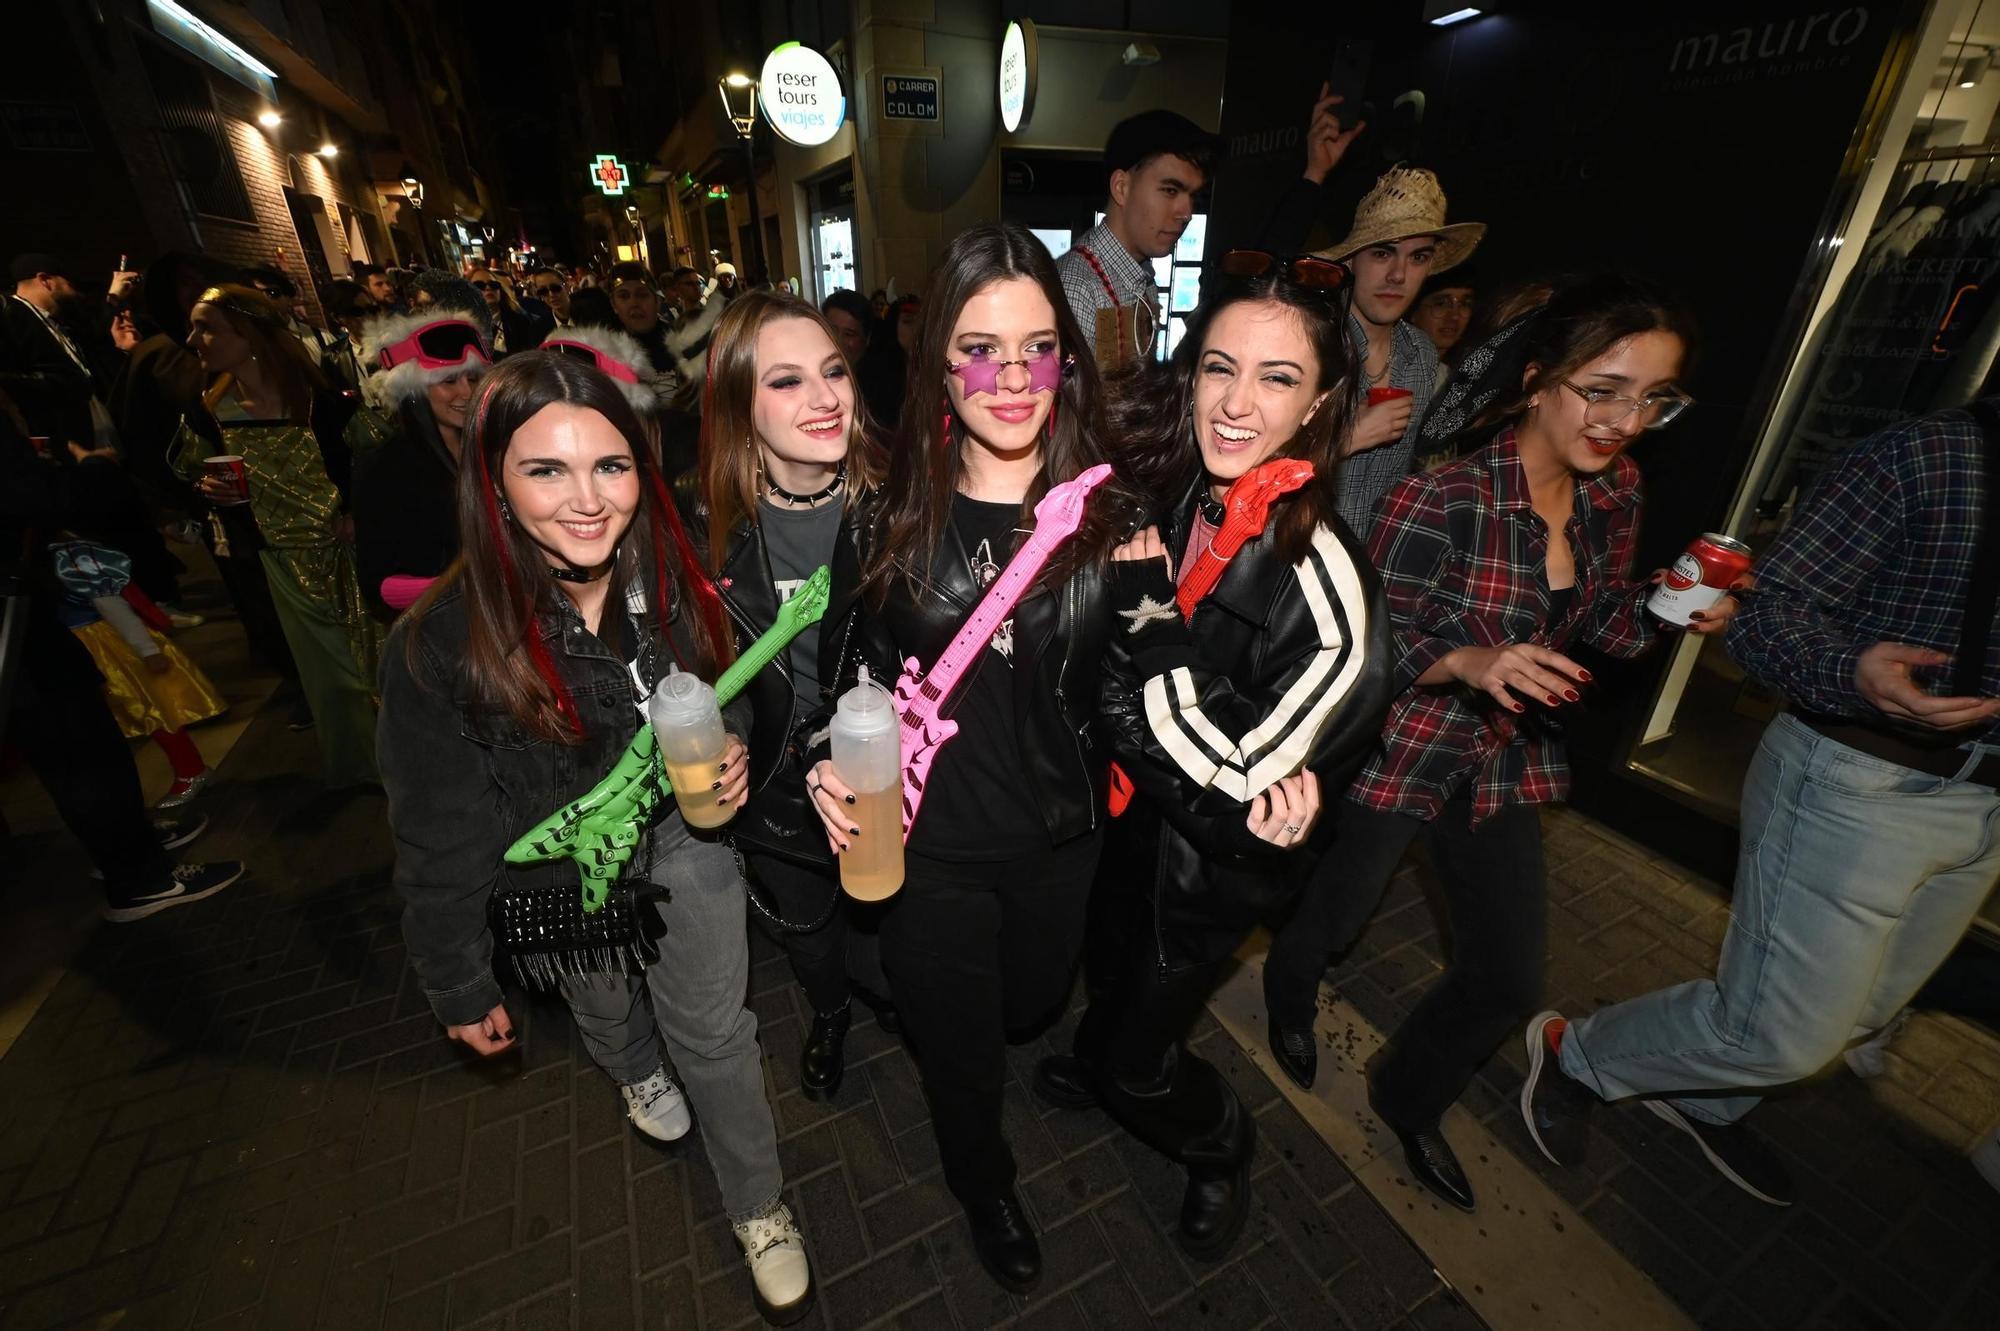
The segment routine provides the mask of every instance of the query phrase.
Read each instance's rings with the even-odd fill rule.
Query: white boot
[[[643,1134],[662,1142],[673,1142],[687,1134],[691,1126],[691,1118],[683,1092],[662,1067],[640,1082],[619,1087],[628,1107],[628,1117]]]
[[[789,1209],[781,1202],[774,1202],[761,1213],[733,1226],[736,1239],[742,1248],[753,1278],[755,1304],[767,1323],[784,1327],[800,1320],[811,1310],[816,1292],[810,1264],[800,1232]]]

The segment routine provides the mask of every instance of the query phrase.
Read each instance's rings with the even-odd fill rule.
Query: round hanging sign
[[[765,117],[779,137],[801,146],[816,146],[828,142],[837,132],[845,118],[845,100],[836,70],[820,52],[796,42],[788,42],[773,49],[762,66],[758,96]]]

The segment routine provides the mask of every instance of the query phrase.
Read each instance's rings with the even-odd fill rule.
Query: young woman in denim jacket
[[[512,1021],[493,970],[487,903],[497,888],[578,891],[572,862],[513,868],[502,854],[550,812],[584,795],[607,774],[635,735],[654,682],[674,665],[712,680],[732,650],[720,606],[677,519],[636,415],[611,378],[585,361],[547,353],[521,353],[489,375],[475,401],[458,475],[462,558],[398,624],[385,651],[379,748],[397,854],[395,874],[412,962],[447,1034],[486,1056],[515,1047]],[[643,984],[622,974],[567,977],[563,990],[591,1055],[621,1085],[641,1130],[667,1138],[687,1131],[688,1111],[662,1064],[662,1043],[704,1122],[703,1141],[766,1318],[783,1325],[807,1313],[815,1292],[802,1240],[784,1203],[773,1116],[765,1095],[754,1017],[744,1005],[748,973],[745,891],[732,851],[711,836],[691,833],[670,801],[663,805],[633,861],[666,896],[638,909],[657,913],[664,932]],[[749,780],[739,715],[716,782],[721,798],[740,804]]]

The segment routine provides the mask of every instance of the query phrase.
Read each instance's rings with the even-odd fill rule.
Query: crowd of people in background
[[[834,290],[818,304],[732,266],[467,261],[454,271],[363,264],[309,292],[288,272],[175,253],[101,282],[44,252],[15,258],[0,347],[0,503],[22,593],[48,609],[4,688],[11,736],[102,873],[109,919],[128,923],[228,888],[244,866],[171,859],[200,834],[212,779],[187,732],[224,705],[171,635],[200,623],[182,604],[183,551],[205,548],[259,663],[295,686],[289,724],[315,734],[325,786],[387,788],[412,960],[450,1037],[485,1055],[513,1046],[486,901],[563,880],[500,862],[532,817],[590,790],[639,726],[633,707],[679,670],[713,681],[820,565],[832,570],[832,609],[728,708],[716,798],[745,810],[727,844],[662,811],[631,878],[652,883],[668,943],[631,973],[565,973],[560,987],[587,1045],[649,1137],[686,1134],[692,1105],[767,1319],[790,1321],[812,1305],[811,1271],[783,1186],[744,993],[744,901],[764,900],[814,1014],[798,1077],[809,1096],[837,1092],[855,997],[910,1041],[949,1186],[995,1281],[1025,1291],[1042,1269],[1001,1120],[1006,1043],[1058,1014],[1081,966],[1090,1001],[1072,1050],[1038,1066],[1034,1091],[1053,1106],[1096,1106],[1187,1171],[1179,1240],[1203,1259],[1230,1247],[1248,1215],[1255,1119],[1184,1039],[1232,954],[1259,925],[1275,932],[1264,974],[1273,1061],[1303,1089],[1315,1084],[1321,977],[1366,925],[1411,841],[1429,849],[1452,942],[1449,964],[1367,1073],[1369,1095],[1420,1185],[1470,1211],[1477,1192],[1442,1123],[1500,1043],[1525,1030],[1531,1069],[1521,1112],[1552,1161],[1576,1163],[1594,1104],[1631,1097],[1692,1138],[1729,1182],[1773,1205],[1794,1197],[1781,1161],[1741,1124],[1760,1095],[1887,1031],[1965,931],[2000,869],[1991,834],[2000,764],[1995,412],[1927,418],[1863,446],[1825,478],[1762,571],[1689,623],[1790,700],[1751,771],[1737,912],[1716,978],[1572,1020],[1542,1008],[1549,914],[1538,810],[1569,791],[1568,723],[1597,687],[1589,662],[1649,653],[1679,631],[1645,609],[1665,570],[1634,569],[1644,486],[1630,446],[1687,411],[1698,332],[1671,291],[1616,273],[1490,290],[1469,262],[1486,228],[1448,213],[1443,182],[1418,166],[1383,173],[1328,245],[1307,245],[1358,125],[1323,91],[1308,118],[1304,170],[1251,249],[1210,256],[1201,303],[1168,357],[1153,263],[1173,252],[1215,167],[1214,136],[1164,110],[1121,122],[1105,147],[1105,217],[1057,260],[1023,227],[993,223],[960,233],[921,296]],[[978,653],[908,842],[900,895],[869,907],[841,895],[839,858],[871,835],[824,744],[835,697],[937,657],[1038,527],[1044,497],[1089,483],[1078,518]],[[146,809],[127,740],[167,752],[174,786]]]

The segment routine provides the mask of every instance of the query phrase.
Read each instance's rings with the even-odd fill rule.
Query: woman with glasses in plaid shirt
[[[1370,1102],[1401,1140],[1412,1175],[1448,1201],[1471,1211],[1474,1193],[1440,1128],[1441,1117],[1501,1041],[1540,1007],[1548,909],[1537,806],[1562,799],[1570,785],[1562,718],[1592,677],[1569,653],[1586,646],[1616,657],[1635,657],[1653,646],[1660,629],[1642,610],[1650,584],[1630,577],[1642,502],[1639,469],[1625,452],[1644,430],[1663,427],[1690,403],[1677,384],[1693,339],[1691,319],[1670,295],[1638,280],[1603,275],[1572,285],[1496,335],[1504,351],[1489,358],[1474,428],[1492,435],[1486,447],[1439,470],[1409,476],[1384,498],[1369,547],[1386,592],[1396,640],[1398,696],[1374,757],[1336,806],[1332,851],[1269,955],[1265,982],[1274,1054],[1291,1077],[1308,1086],[1314,1074],[1313,1019],[1324,964],[1358,937],[1411,841],[1422,837],[1441,883],[1453,946],[1450,965],[1395,1034],[1370,1079]],[[1720,632],[1735,605],[1728,598],[1691,626],[1695,633]]]

